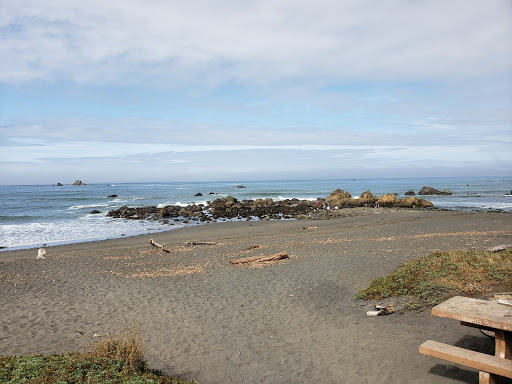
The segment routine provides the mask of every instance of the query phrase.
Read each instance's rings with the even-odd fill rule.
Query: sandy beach
[[[437,250],[483,248],[512,243],[512,213],[500,213],[363,209],[350,214],[326,220],[235,222],[218,223],[127,238],[52,247],[47,248],[46,260],[36,260],[37,249],[0,252],[0,259],[0,354],[59,353],[82,350],[86,342],[80,331],[92,342],[94,335],[117,329],[132,321],[140,323],[146,336],[146,356],[150,365],[168,374],[210,383],[478,383],[478,372],[417,353],[419,345],[429,339],[491,353],[495,342],[476,329],[465,327],[452,320],[432,317],[429,311],[374,317],[365,316],[374,304],[357,299],[355,295],[377,277],[389,274],[401,263]],[[287,251],[290,259],[258,267],[234,266],[228,260],[251,256],[272,254]],[[165,246],[169,254],[151,248],[149,238]],[[213,242],[218,244],[187,246],[184,242]],[[381,303],[397,302],[391,298]]]

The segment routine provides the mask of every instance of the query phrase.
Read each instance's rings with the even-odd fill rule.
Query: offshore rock
[[[410,190],[406,192],[405,191],[405,196],[414,196],[415,194],[414,190]]]
[[[74,180],[76,181],[72,184],[75,186],[84,186],[87,185],[80,180]]]
[[[350,193],[338,189],[324,199],[320,198],[315,201],[292,199],[287,199],[280,201],[274,201],[270,198],[240,201],[233,197],[229,196],[211,201],[208,205],[196,204],[185,206],[166,206],[160,209],[154,206],[134,208],[124,206],[107,214],[108,217],[132,219],[144,219],[161,220],[166,222],[170,220],[188,222],[188,220],[206,222],[211,221],[215,222],[221,219],[253,220],[257,218],[261,220],[294,219],[303,219],[323,217],[331,211],[321,209],[325,208],[340,209],[344,208],[373,207],[428,208],[433,207],[432,203],[421,198],[409,197],[402,199],[397,199],[396,194],[389,194],[377,197],[369,191],[363,192],[358,199],[351,197]]]
[[[421,195],[452,195],[451,191],[450,191],[447,189],[446,189],[442,191],[436,189],[428,186],[424,186],[419,192],[418,194]]]

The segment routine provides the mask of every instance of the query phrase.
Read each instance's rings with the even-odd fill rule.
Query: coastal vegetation
[[[381,277],[373,281],[368,288],[361,290],[358,294],[359,299],[380,300],[391,297],[399,297],[405,299],[404,309],[419,310],[428,308],[438,304],[451,295],[478,296],[494,291],[512,291],[512,247],[499,252],[468,250],[455,250],[447,252],[435,252],[414,260],[409,261],[397,267],[393,273],[386,277]]]
[[[179,378],[166,376],[160,372],[149,368],[144,358],[143,334],[139,325],[134,322],[118,333],[99,337],[95,343],[89,343],[82,353],[77,352],[64,354],[11,356],[0,356],[0,383],[19,384],[17,383],[34,384],[80,383],[95,384],[127,383],[136,384],[198,384],[194,381],[185,381]]]

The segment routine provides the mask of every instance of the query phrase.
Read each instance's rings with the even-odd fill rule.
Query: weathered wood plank
[[[458,320],[462,322],[484,327],[492,328],[512,332],[512,307],[491,301],[469,298],[460,296],[456,296],[434,307],[431,312],[432,315],[442,317]]]
[[[421,345],[418,351],[423,354],[439,358],[455,363],[460,364],[477,369],[478,370],[505,377],[512,378],[512,360],[508,360],[474,351],[438,342],[432,340],[428,340]]]

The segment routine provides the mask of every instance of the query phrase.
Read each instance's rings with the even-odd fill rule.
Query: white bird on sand
[[[45,259],[46,251],[45,246],[46,248],[46,244],[43,244],[43,247],[38,249],[38,254],[37,259]]]

